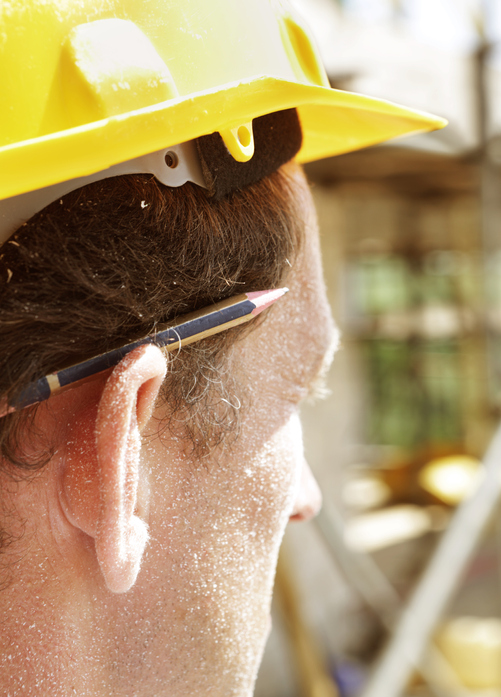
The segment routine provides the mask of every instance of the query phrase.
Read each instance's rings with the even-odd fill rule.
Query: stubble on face
[[[305,396],[331,344],[333,328],[322,279],[316,222],[312,202],[302,183],[307,221],[304,246],[288,278],[289,294],[268,311],[267,319],[231,348],[230,366],[246,392],[238,440],[227,450],[216,449],[206,463],[194,466],[173,441],[169,448],[158,438],[143,447],[151,494],[149,524],[151,540],[136,586],[130,593],[127,612],[128,631],[116,645],[117,657],[122,666],[135,666],[133,677],[145,691],[136,694],[250,697],[269,629],[269,614],[276,563],[282,535],[293,509],[303,458],[297,415],[299,401]],[[137,641],[130,643],[130,619],[134,617]]]

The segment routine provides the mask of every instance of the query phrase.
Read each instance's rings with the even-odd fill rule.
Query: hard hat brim
[[[402,136],[444,128],[447,123],[445,119],[397,105],[390,102],[353,93],[265,76],[238,82],[171,100],[81,126],[20,142],[0,148],[0,200],[71,179],[92,174],[124,161],[208,134],[237,126],[259,116],[288,108],[297,108],[303,133],[303,145],[296,159],[302,163],[349,152]]]

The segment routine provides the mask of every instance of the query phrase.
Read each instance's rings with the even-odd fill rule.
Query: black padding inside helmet
[[[253,131],[255,148],[253,157],[245,163],[235,161],[227,149],[219,133],[199,137],[196,142],[209,195],[217,200],[234,191],[254,183],[275,171],[282,165],[294,157],[300,149],[302,142],[302,132],[296,109],[289,109],[258,117],[253,120]]]

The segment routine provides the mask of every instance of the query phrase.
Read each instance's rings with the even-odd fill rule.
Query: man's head
[[[5,532],[14,540],[4,551],[6,587],[0,600],[11,611],[9,656],[34,652],[42,645],[57,646],[36,669],[47,690],[56,664],[67,666],[73,681],[124,694],[180,694],[249,694],[267,634],[271,591],[279,543],[289,517],[308,518],[318,507],[319,496],[303,457],[298,406],[320,369],[332,341],[332,327],[322,285],[314,214],[305,180],[297,167],[290,166],[235,197],[224,206],[228,220],[217,226],[218,211],[213,207],[207,232],[213,245],[221,235],[228,246],[235,236],[245,237],[235,247],[232,274],[212,257],[198,277],[212,276],[209,286],[233,294],[235,285],[282,283],[286,276],[291,291],[257,326],[209,342],[169,360],[153,347],[136,351],[108,375],[51,399],[17,429],[17,458],[28,465],[46,456],[35,477],[23,478],[23,470],[5,464],[4,486]],[[77,331],[80,352],[85,350],[85,332],[94,331],[94,342],[109,330],[110,318],[96,287],[112,288],[116,300],[130,293],[140,314],[147,314],[152,295],[149,275],[129,289],[127,266],[122,256],[130,254],[134,235],[142,242],[141,225],[129,227],[130,210],[144,211],[156,203],[141,190],[137,199],[127,195],[127,216],[118,216],[112,195],[98,203],[91,190],[45,211],[31,229],[16,237],[7,258],[13,271],[10,283],[25,273],[31,257],[30,242],[38,235],[57,234],[58,221],[73,220],[75,240],[93,227],[82,224],[89,216],[101,221],[101,211],[107,204],[129,230],[109,233],[116,254],[107,253],[106,279],[94,280],[84,300],[81,294],[102,266],[89,239],[78,247],[84,289],[71,287],[81,304],[94,305],[93,322],[79,327],[67,316],[68,330],[57,327],[65,339]],[[34,322],[33,311],[43,326],[44,304],[26,309],[25,327]],[[31,598],[38,598],[40,616],[36,631],[30,630]],[[88,660],[87,675],[77,675],[68,655]],[[169,249],[170,237],[183,235],[170,226],[159,249]],[[14,284],[9,290],[20,321],[23,313]],[[200,204],[193,221],[203,233],[204,205]],[[163,191],[162,215],[172,192]],[[49,254],[44,262],[35,255],[35,267],[51,262]],[[5,417],[5,421],[23,418],[23,412]],[[52,296],[55,309],[66,300]],[[183,219],[183,234],[190,234],[190,225]],[[48,307],[46,321],[53,321],[53,308]],[[88,243],[93,251],[83,263]],[[234,428],[226,433],[229,414]],[[132,182],[121,183],[129,193]],[[150,251],[153,270],[157,256]],[[159,389],[163,398],[154,404]],[[58,283],[62,295],[67,284]],[[82,617],[93,619],[81,626]],[[249,255],[236,251],[248,247]],[[160,285],[169,285],[170,275]]]
[[[0,364],[0,392],[12,402],[27,383],[64,366],[104,352],[117,342],[125,343],[133,336],[149,334],[157,325],[241,292],[277,287],[283,284],[300,248],[304,234],[303,192],[299,190],[294,168],[290,166],[218,202],[209,200],[202,188],[189,184],[179,189],[166,188],[149,175],[105,179],[57,200],[23,226],[3,248],[0,262],[3,281],[0,320],[4,328]],[[183,412],[189,405],[191,421],[183,426],[189,430],[194,447],[200,452],[231,425],[233,410],[226,401],[232,375],[221,375],[224,346],[239,334],[239,330],[194,345],[176,356],[169,374],[169,400],[174,411]],[[14,460],[22,460],[14,425],[30,418],[25,411],[0,420],[0,440],[3,454]],[[210,401],[219,406],[210,419],[206,417]]]
[[[289,294],[247,328],[231,330],[168,357],[154,346],[136,348],[116,367],[35,407],[0,418],[1,615],[0,684],[7,693],[29,695],[250,695],[268,628],[269,604],[279,543],[287,520],[311,517],[319,506],[319,493],[303,458],[297,407],[332,352],[333,330],[322,284],[315,217],[305,179],[296,163],[284,164],[295,151],[300,162],[335,154],[410,131],[436,127],[440,121],[385,103],[331,90],[309,34],[285,0],[216,1],[208,13],[206,0],[112,0],[99,6],[92,0],[10,0],[0,19],[0,91],[9,108],[0,110],[0,347],[0,400],[11,405],[29,382],[154,329],[157,324],[241,292],[289,286]],[[14,235],[13,220],[24,222]]]

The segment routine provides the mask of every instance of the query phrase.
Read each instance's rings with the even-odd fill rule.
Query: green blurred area
[[[453,340],[400,342],[382,339],[364,341],[363,352],[370,378],[370,398],[369,421],[367,428],[369,442],[395,445],[412,451],[426,443],[459,442],[463,436],[463,413],[461,401],[462,384],[458,358],[458,342]]]

